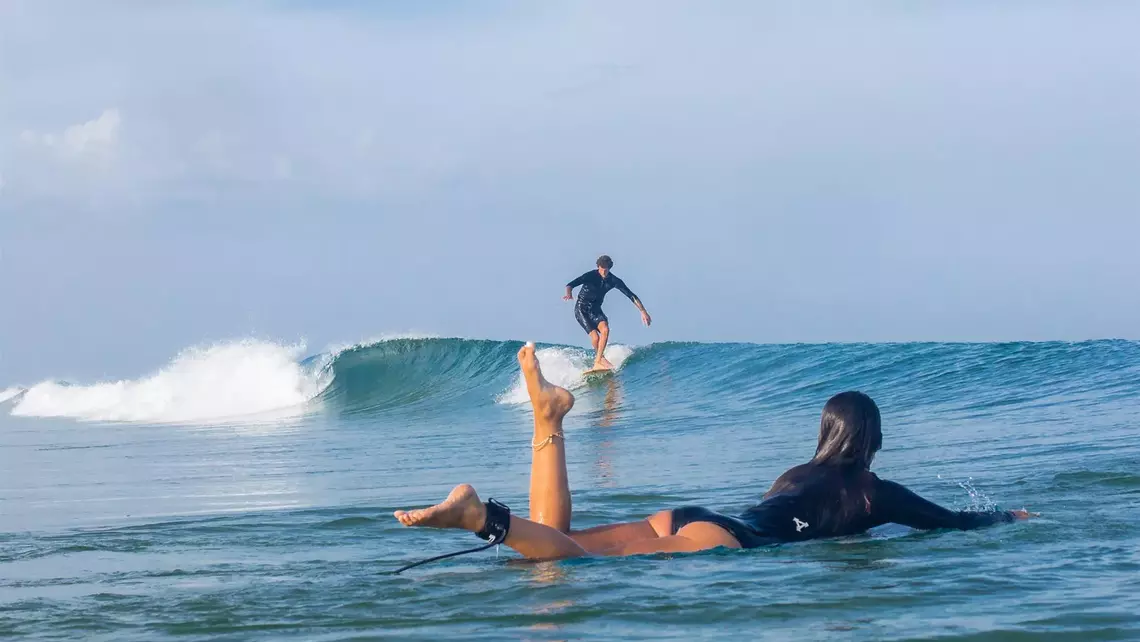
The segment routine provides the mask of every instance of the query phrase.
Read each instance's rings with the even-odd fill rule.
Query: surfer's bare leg
[[[486,519],[486,507],[480,500],[474,488],[465,483],[454,488],[444,502],[428,508],[408,511],[397,511],[393,514],[404,526],[428,527],[448,529],[462,529],[477,533],[484,528]],[[525,556],[534,559],[559,559],[584,556],[588,553],[567,535],[549,526],[511,515],[508,534],[503,543]]]
[[[536,522],[550,526],[564,533],[569,531],[572,507],[565,458],[565,445],[562,436],[563,418],[574,404],[574,396],[563,388],[549,384],[542,375],[533,344],[526,344],[517,355],[534,412],[534,424],[530,495],[530,518]]]
[[[713,524],[698,522],[687,525],[676,534],[642,538],[631,537],[613,541],[610,546],[594,551],[607,556],[618,556],[662,552],[692,552],[721,546],[739,549],[740,543],[726,531]],[[395,516],[403,525],[466,530],[477,533],[484,529],[486,520],[486,507],[480,500],[473,487],[465,484],[456,487],[442,503],[428,508],[409,511],[396,511]],[[586,556],[590,553],[569,536],[549,526],[511,515],[508,533],[503,543],[530,559],[561,559]],[[609,528],[618,529],[631,525],[623,524]]]
[[[608,322],[602,320],[598,325],[598,340],[595,346],[596,351],[595,366],[596,369],[612,369],[614,365],[605,358],[604,353],[608,342],[609,332]]]
[[[634,542],[668,536],[671,534],[672,520],[672,511],[666,509],[642,521],[604,525],[570,533],[571,538],[590,553],[603,553]]]

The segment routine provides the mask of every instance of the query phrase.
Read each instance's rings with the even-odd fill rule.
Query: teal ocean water
[[[32,639],[143,640],[581,639],[1074,640],[1140,639],[1140,344],[1130,342],[854,345],[659,344],[611,349],[619,374],[592,382],[578,377],[589,356],[580,348],[540,345],[539,358],[549,379],[572,388],[579,401],[565,423],[576,527],[635,519],[684,502],[735,512],[752,504],[780,472],[813,454],[821,407],[832,393],[855,388],[873,395],[884,413],[884,445],[873,470],[949,507],[1027,508],[1043,513],[1039,519],[969,532],[918,532],[892,525],[855,537],[745,551],[528,563],[506,548],[443,561],[394,576],[386,573],[410,561],[479,544],[471,534],[401,528],[391,511],[435,502],[461,481],[526,513],[531,421],[514,358],[521,343],[450,339],[389,339],[318,353],[254,340],[187,351],[152,373],[119,382],[0,382],[0,493],[0,637]]]

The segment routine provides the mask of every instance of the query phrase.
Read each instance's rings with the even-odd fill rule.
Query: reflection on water
[[[595,459],[596,477],[602,487],[611,488],[616,486],[612,465],[612,453],[613,425],[619,420],[622,395],[621,385],[616,377],[608,377],[605,381],[606,390],[603,399],[602,407],[597,419],[591,426],[597,438],[596,455]]]
[[[533,609],[534,614],[540,616],[555,616],[574,606],[572,601],[563,599],[541,605]],[[546,632],[558,630],[562,627],[553,621],[540,621],[527,628],[533,631],[542,631]]]
[[[551,584],[565,580],[567,574],[563,566],[556,562],[544,561],[535,563],[529,566],[527,576],[534,584],[545,585]]]

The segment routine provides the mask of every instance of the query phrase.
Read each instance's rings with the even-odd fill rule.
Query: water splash
[[[997,503],[983,491],[974,486],[972,477],[969,477],[964,480],[955,481],[956,485],[966,491],[970,500],[961,510],[985,512],[997,510]],[[944,478],[940,475],[938,475],[939,480]]]
[[[579,388],[585,385],[586,380],[582,373],[592,365],[593,354],[582,349],[566,347],[550,347],[539,349],[536,353],[544,377],[551,383],[569,389]],[[529,399],[526,390],[525,382],[520,372],[513,385],[496,399],[498,403],[510,405],[526,404]],[[620,345],[609,345],[605,352],[605,356],[614,366],[615,371],[619,370],[634,352],[631,347]]]

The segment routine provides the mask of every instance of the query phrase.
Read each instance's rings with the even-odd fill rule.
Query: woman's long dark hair
[[[860,392],[850,391],[834,395],[824,407],[821,419],[819,441],[812,461],[817,464],[854,467],[865,470],[869,468],[876,453],[882,446],[881,419],[879,408],[869,396]]]

